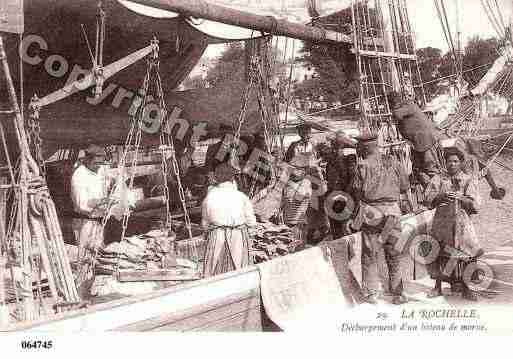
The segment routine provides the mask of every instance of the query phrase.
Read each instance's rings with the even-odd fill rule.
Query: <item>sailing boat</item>
[[[498,6],[498,2],[482,1],[483,11],[487,16],[502,46],[498,50],[499,56],[491,65],[484,76],[471,88],[464,78],[464,72],[474,71],[472,69],[464,71],[463,57],[461,45],[460,17],[461,0],[455,1],[456,23],[456,31],[452,32],[447,16],[444,0],[434,0],[445,37],[451,54],[455,72],[449,84],[449,89],[446,94],[439,96],[426,105],[426,112],[433,114],[433,119],[442,130],[451,135],[487,139],[492,153],[502,149],[506,146],[512,146],[510,135],[513,133],[509,127],[507,118],[494,116],[487,105],[490,97],[501,98],[511,100],[513,93],[513,84],[510,79],[513,69],[511,62],[513,58],[511,30],[511,25],[506,25],[502,11]]]

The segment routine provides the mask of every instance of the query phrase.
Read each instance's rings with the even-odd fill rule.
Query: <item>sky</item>
[[[429,0],[407,0],[410,19],[415,30],[418,48],[430,46],[439,48],[445,51],[448,49],[433,1]],[[487,17],[480,0],[460,0],[460,9],[461,39],[464,45],[468,38],[477,35],[486,38],[496,36],[495,32]],[[496,0],[502,12],[505,22],[510,22],[510,18],[512,14],[513,1],[509,0]],[[447,11],[450,24],[454,30],[456,25],[456,8],[455,4],[457,0],[446,0]],[[494,4],[494,0],[489,1]]]

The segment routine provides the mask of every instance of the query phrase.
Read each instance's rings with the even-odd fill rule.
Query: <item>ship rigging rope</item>
[[[481,3],[489,20],[491,25],[499,37],[499,38],[503,39],[506,33],[506,29],[501,11],[497,2],[495,0],[496,9],[494,12],[493,6],[489,0],[481,0]],[[495,14],[497,11],[497,15]]]
[[[296,42],[294,38],[292,41],[292,53],[289,73],[287,87],[286,101],[285,116],[284,123],[287,125],[289,108],[291,100],[291,86],[293,73],[294,69],[294,65],[296,60],[296,46],[295,48]]]
[[[102,231],[104,230],[107,223],[117,202],[114,195],[121,187],[124,180],[126,161],[130,149],[134,153],[131,159],[131,172],[127,192],[133,189],[134,179],[142,137],[143,118],[146,113],[146,105],[148,105],[150,85],[153,70],[156,69],[156,83],[159,108],[162,120],[166,114],[166,110],[162,87],[161,78],[159,73],[158,46],[156,48],[152,54],[152,58],[148,59],[147,70],[140,93],[142,97],[136,112],[132,119],[130,128],[124,145],[124,149],[118,164],[118,175],[117,182],[111,188],[108,195],[108,201],[106,213],[102,220]],[[171,149],[172,162],[179,189],[180,198],[184,211],[185,222],[189,237],[192,240],[192,233],[190,220],[186,206],[184,193],[180,178],[180,174],[176,159],[173,140],[169,139],[169,145]],[[86,260],[84,265],[77,277],[79,283],[83,282],[89,273],[94,270],[95,261],[98,254],[99,246],[97,245]],[[125,236],[130,215],[130,209],[126,203],[125,206],[122,221],[122,230],[121,241],[123,241]],[[167,173],[163,173],[166,191],[165,190],[166,210],[166,225],[169,225],[170,216],[169,211],[169,191],[167,188]],[[195,245],[193,247],[192,260],[198,260],[198,256]],[[120,258],[118,254],[115,266],[115,271],[119,272],[119,262]],[[165,144],[161,142],[161,149],[165,152]],[[165,125],[161,125],[161,132],[165,129]],[[167,169],[166,165],[162,165],[162,170]],[[103,245],[103,238],[100,244]],[[156,38],[153,42],[157,42]]]
[[[508,138],[494,155],[488,162],[484,168],[480,171],[480,176],[483,177],[491,166],[496,161],[499,156],[503,151],[506,147],[513,137],[513,133],[511,134],[510,134]]]
[[[447,44],[452,55],[451,57],[454,68],[456,73],[460,76],[461,70],[458,66],[458,59],[457,61],[459,55],[457,55],[452,36],[449,24],[447,17],[447,14],[445,9],[444,0],[433,0],[437,13],[443,32]]]

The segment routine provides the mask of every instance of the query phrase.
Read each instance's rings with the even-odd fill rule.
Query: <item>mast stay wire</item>
[[[451,53],[451,58],[455,72],[459,77],[460,73],[457,63],[457,59],[454,46],[451,35],[449,25],[447,20],[446,13],[441,11],[441,4],[443,4],[443,0],[433,0],[445,39]],[[442,2],[440,5],[438,1]]]

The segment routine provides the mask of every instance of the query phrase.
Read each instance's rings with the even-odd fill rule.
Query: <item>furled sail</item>
[[[512,67],[511,62],[513,58],[513,50],[511,45],[507,45],[507,46],[501,49],[501,56],[497,58],[488,72],[483,77],[475,88],[471,91],[473,95],[482,95],[489,90],[492,90],[499,80],[500,81],[503,76],[505,71],[511,71]],[[499,92],[498,95],[502,95]]]

